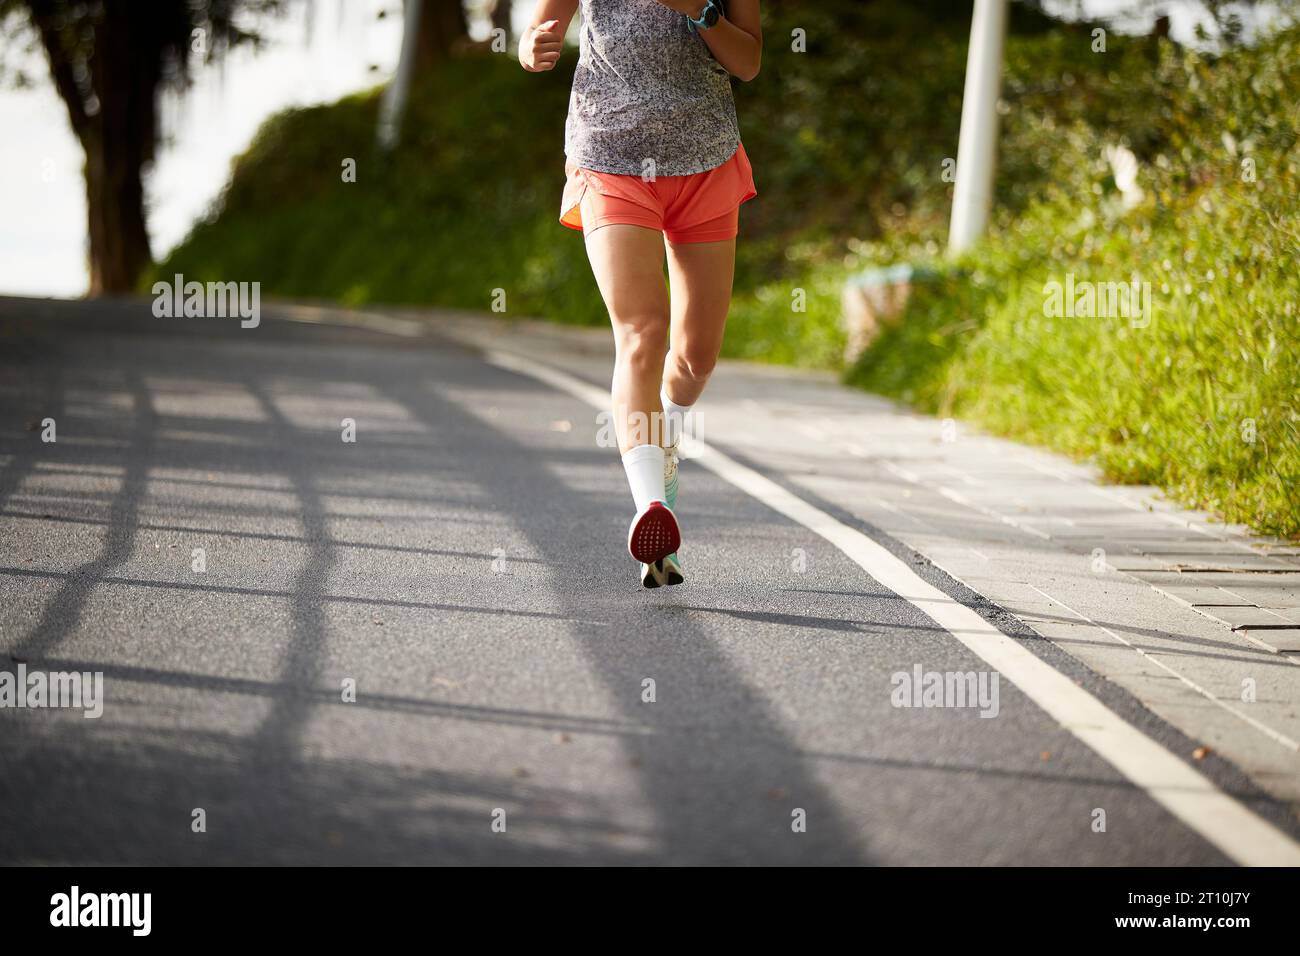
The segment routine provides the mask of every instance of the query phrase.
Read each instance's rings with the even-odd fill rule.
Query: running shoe
[[[648,589],[677,585],[684,582],[684,575],[675,553],[651,564],[641,564],[642,585]]]
[[[641,579],[644,587],[649,588],[678,585],[684,582],[684,573],[678,556],[675,552],[653,563],[643,563],[641,567]],[[675,444],[665,450],[665,477],[666,503],[669,509],[675,513],[678,488],[678,446]]]
[[[680,530],[675,516],[664,501],[654,500],[634,518],[629,528],[628,549],[633,558],[645,564],[652,564],[675,552],[681,543]]]

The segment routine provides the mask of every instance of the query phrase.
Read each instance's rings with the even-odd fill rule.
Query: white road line
[[[1246,865],[1300,865],[1300,843],[1218,789],[1210,780],[1121,718],[1086,691],[973,611],[923,580],[909,566],[873,540],[707,444],[695,440],[692,457],[724,480],[833,544],[875,580],[909,602],[1020,689],[1029,698],[1149,796],[1234,861]],[[488,351],[485,358],[496,366],[540,381],[604,411],[609,405],[608,393],[555,368],[504,351]]]

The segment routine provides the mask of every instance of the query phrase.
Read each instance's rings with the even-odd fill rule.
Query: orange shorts
[[[561,224],[577,230],[593,230],[609,224],[630,224],[661,231],[671,243],[696,243],[734,239],[738,233],[739,206],[757,195],[750,162],[741,144],[730,160],[714,169],[686,176],[661,176],[650,182],[639,176],[595,172],[566,163],[567,180],[562,203]]]

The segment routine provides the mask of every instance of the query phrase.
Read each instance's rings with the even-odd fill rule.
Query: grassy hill
[[[738,110],[761,196],[743,209],[736,303],[728,330],[727,355],[837,368],[844,340],[838,322],[842,281],[863,267],[905,261],[930,265],[936,276],[845,377],[923,408],[1097,461],[1115,480],[1157,483],[1187,502],[1273,532],[1300,534],[1300,199],[1300,31],[1216,59],[1152,39],[1108,36],[1106,52],[1094,52],[1090,27],[1063,27],[1017,9],[1009,42],[996,222],[989,240],[957,264],[941,259],[951,195],[943,161],[955,156],[968,22],[935,16],[932,6],[827,2],[794,12],[779,4],[767,17],[764,72],[755,83],[737,86]],[[562,132],[573,54],[552,75],[528,76],[507,56],[480,54],[454,60],[416,89],[400,149],[384,160],[373,152],[377,92],[272,118],[236,165],[222,202],[157,269],[163,275],[261,281],[268,295],[488,309],[495,289],[505,289],[509,313],[598,326],[607,322],[577,235],[555,223],[563,180]],[[1083,282],[1151,282],[1154,318],[1144,329],[1122,320],[1050,318],[1044,314],[1044,286],[1072,274]],[[1137,156],[1143,199],[1125,212],[1102,150],[1123,143]],[[343,182],[341,165],[355,158],[359,181]],[[804,290],[807,312],[792,311],[795,290]],[[795,30],[805,31],[806,53],[791,48]]]

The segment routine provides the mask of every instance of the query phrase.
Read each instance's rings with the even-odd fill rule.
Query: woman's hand
[[[560,56],[563,44],[563,33],[559,31],[559,20],[552,19],[528,28],[520,39],[519,50],[519,60],[524,69],[530,72],[541,72],[553,70]]]
[[[698,20],[707,5],[707,0],[656,0],[662,5],[692,18]]]

